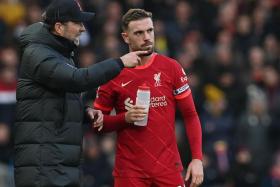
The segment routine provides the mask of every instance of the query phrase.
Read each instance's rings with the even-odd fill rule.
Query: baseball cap
[[[95,13],[91,12],[84,12],[81,7],[78,1],[79,0],[53,0],[51,4],[47,7],[45,11],[42,15],[47,23],[62,22],[70,21],[79,22],[83,22],[88,21],[94,17]]]

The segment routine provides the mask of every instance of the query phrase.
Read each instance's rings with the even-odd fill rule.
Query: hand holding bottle
[[[125,119],[127,123],[133,123],[138,122],[144,120],[144,119],[147,115],[146,108],[142,106],[133,105],[131,104],[130,106],[126,106],[127,112],[125,114]]]
[[[128,102],[130,99],[129,97],[125,102],[125,108],[127,111],[125,115],[126,122],[130,123],[134,123],[134,125],[141,126],[145,126],[147,125],[148,117],[147,115],[149,110],[150,98],[150,88],[145,85],[138,87],[136,99],[136,105],[134,105]]]

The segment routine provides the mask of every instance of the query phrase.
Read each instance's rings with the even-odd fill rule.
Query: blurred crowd
[[[103,59],[118,57],[128,50],[120,35],[121,30],[120,25],[122,15],[130,8],[143,8],[153,13],[156,39],[155,47],[156,51],[176,59],[186,70],[202,125],[205,175],[203,187],[280,187],[280,84],[279,80],[280,64],[280,0],[79,0],[85,11],[94,11],[97,15],[92,22],[86,23],[87,32],[82,34],[77,59],[78,67],[86,67]],[[17,71],[20,64],[20,51],[17,39],[24,28],[30,24],[41,20],[41,15],[45,7],[49,4],[50,0],[0,0],[0,187],[13,187],[13,124],[15,111]],[[89,125],[85,123],[85,132],[83,146],[82,180],[84,187],[112,187],[112,169],[114,162],[115,134],[97,135],[92,132]],[[190,159],[190,154],[181,116],[177,113],[176,127],[177,139],[183,161],[185,166]],[[91,104],[95,97],[95,88],[88,92],[83,94],[87,103]]]

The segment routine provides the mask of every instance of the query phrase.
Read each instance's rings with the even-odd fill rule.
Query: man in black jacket
[[[20,38],[22,52],[17,89],[17,104],[15,130],[15,183],[17,187],[75,187],[79,186],[79,168],[81,152],[82,132],[82,123],[85,110],[80,98],[80,92],[82,92],[105,83],[117,76],[124,67],[134,67],[140,59],[138,56],[147,53],[140,51],[126,54],[118,59],[109,59],[87,68],[76,68],[72,59],[74,50],[78,44],[79,36],[85,29],[82,22],[87,21],[93,17],[93,13],[83,12],[79,4],[73,0],[56,0],[46,9],[44,23],[36,23],[28,27],[22,34]],[[87,109],[87,113],[92,119],[96,116],[98,124],[102,122],[102,114],[92,109]]]

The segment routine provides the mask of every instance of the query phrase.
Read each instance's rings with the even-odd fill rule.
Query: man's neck
[[[150,55],[146,56],[142,56],[140,57],[141,59],[140,65],[144,65],[147,64],[152,55],[151,53]]]

